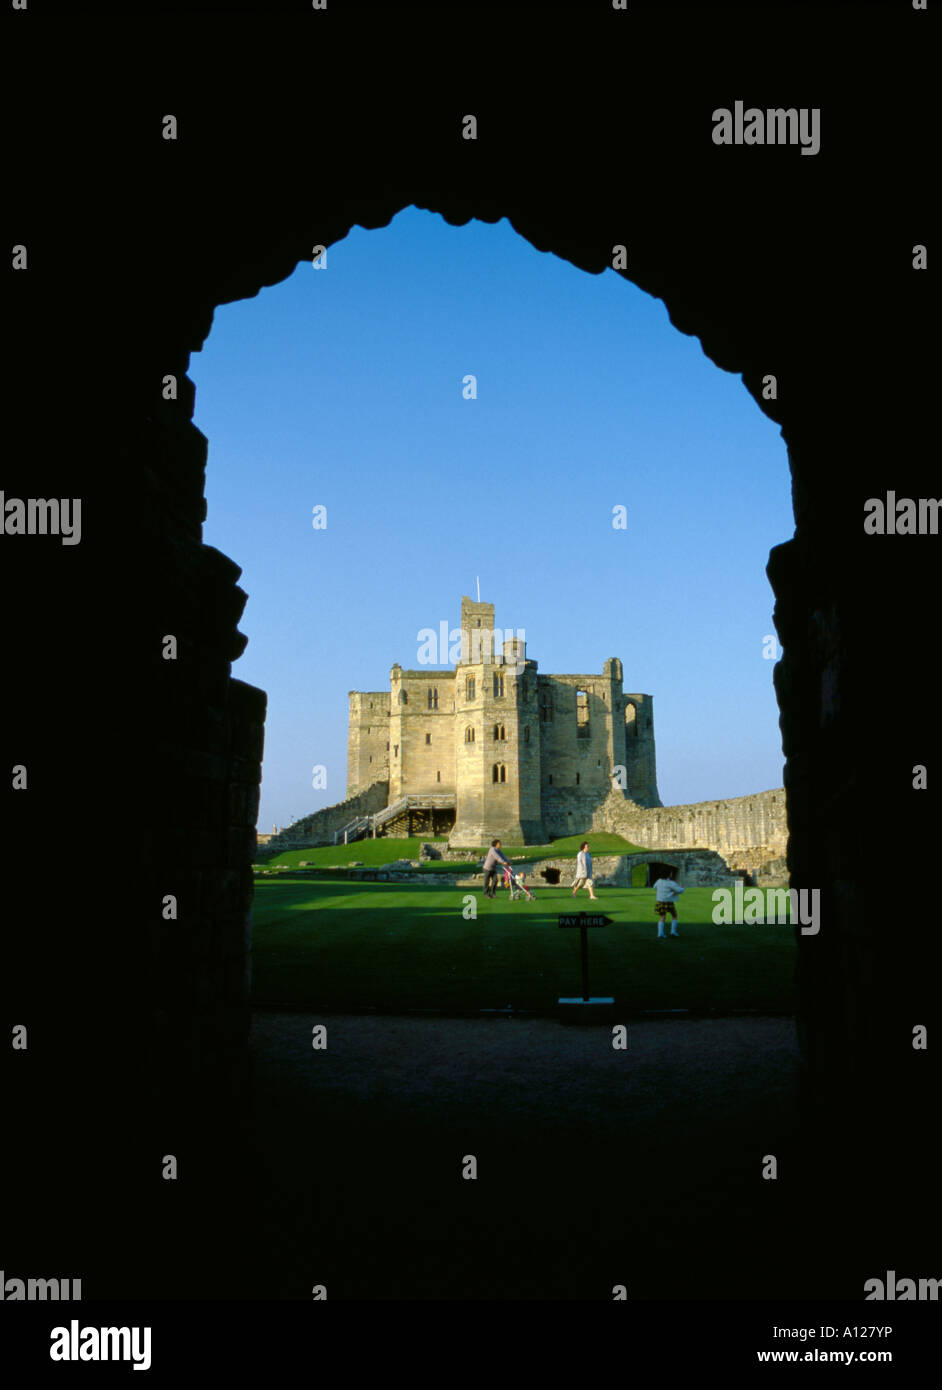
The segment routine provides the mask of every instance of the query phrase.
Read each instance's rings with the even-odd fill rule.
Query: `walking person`
[[[494,839],[488,851],[483,865],[484,877],[484,895],[494,899],[496,895],[496,887],[498,875],[498,865],[502,864],[509,869],[511,863],[501,851],[501,843],[500,839]]]
[[[576,875],[572,890],[572,896],[575,897],[580,887],[586,886],[591,900],[596,900],[593,883],[592,858],[588,842],[583,842],[578,852],[576,866]]]
[[[658,919],[658,939],[665,939],[665,921],[668,914],[672,919],[670,935],[675,938],[679,938],[678,925],[678,916],[675,904],[676,900],[685,890],[682,886],[670,877],[662,877],[655,880],[655,912]]]

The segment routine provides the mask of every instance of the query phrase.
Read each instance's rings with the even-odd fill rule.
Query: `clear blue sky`
[[[356,230],[328,251],[326,270],[304,262],[287,281],[218,311],[204,350],[191,358],[198,426],[209,438],[205,540],[237,561],[249,599],[240,624],[250,643],[232,673],[269,693],[259,830],[266,831],[345,797],[347,692],[387,687],[390,665],[416,666],[420,628],[457,627],[462,592],[495,602],[497,626],[525,629],[529,654],[545,672],[598,672],[609,655],[623,659],[626,690],[653,694],[660,794],[665,804],[730,797],[781,785],[783,763],[771,661],[762,657],[774,600],[764,570],[770,548],[794,531],[785,443],[741,383],[708,361],[697,340],[674,330],[663,305],[610,271],[594,277],[530,246],[505,222],[452,228],[439,216],[410,208],[381,231]],[[311,789],[313,765],[327,767],[327,791]],[[477,400],[462,399],[462,378],[477,376]],[[627,507],[627,530],[612,529],[612,508]],[[314,505],[327,506],[326,530],[312,528]]]

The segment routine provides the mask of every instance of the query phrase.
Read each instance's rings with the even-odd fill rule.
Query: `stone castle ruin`
[[[615,657],[605,662],[601,674],[541,675],[521,636],[495,640],[494,605],[461,599],[461,658],[454,671],[391,668],[389,691],[350,692],[347,796],[355,796],[379,780],[387,782],[390,806],[406,802],[399,821],[412,827],[407,833],[448,832],[451,844],[473,846],[499,837],[510,843],[539,843],[581,827],[585,807],[601,805],[610,792],[614,767],[639,806],[661,806],[656,787],[652,702],[650,695],[622,693],[622,663]]]
[[[527,654],[523,635],[507,636],[494,627],[495,605],[462,597],[460,639],[454,670],[391,668],[389,690],[349,692],[347,800],[301,820],[269,841],[267,851],[369,836],[447,835],[452,847],[479,847],[498,837],[510,844],[545,844],[555,838],[592,829],[613,831],[649,849],[708,849],[724,854],[729,864],[755,873],[783,860],[786,848],[785,797],[781,789],[726,801],[663,808],[657,789],[652,696],[623,691],[623,663],[616,656],[604,661],[601,673],[545,675]]]

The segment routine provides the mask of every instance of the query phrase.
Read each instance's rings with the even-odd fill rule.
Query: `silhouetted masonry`
[[[49,537],[4,537],[7,766],[29,765],[30,791],[6,793],[8,862],[35,870],[6,884],[13,1005],[36,1030],[10,1106],[18,1192],[25,1163],[42,1192],[65,1171],[102,1199],[69,1208],[92,1247],[121,1186],[137,1192],[171,1142],[187,1150],[188,1106],[207,1121],[227,1075],[238,1088],[249,1021],[251,876],[266,697],[231,674],[244,645],[239,564],[201,543],[208,442],[193,425],[189,359],[207,339],[216,306],[260,292],[357,227],[379,228],[412,203],[455,223],[506,218],[534,246],[597,276],[626,247],[625,278],[663,300],[678,331],[695,335],[717,367],[736,374],[787,442],[797,530],[773,549],[767,567],[784,656],[774,671],[784,745],[791,883],[822,890],[820,935],[798,938],[803,1090],[812,1113],[873,1167],[928,1149],[926,1059],[910,1042],[936,994],[934,914],[902,901],[903,879],[884,883],[887,840],[902,836],[912,868],[937,863],[938,687],[925,671],[936,641],[937,538],[864,535],[863,503],[893,486],[900,496],[936,496],[934,329],[911,248],[926,235],[926,180],[914,134],[930,125],[922,103],[934,85],[919,52],[891,53],[895,38],[855,8],[853,32],[887,63],[848,63],[846,11],[780,27],[774,45],[756,45],[748,83],[759,101],[841,79],[846,99],[822,104],[821,153],[713,146],[709,112],[742,95],[742,69],[723,35],[750,27],[710,9],[652,36],[649,16],[576,54],[568,25],[547,27],[556,57],[534,63],[532,45],[502,35],[500,93],[491,25],[467,26],[448,50],[448,91],[410,45],[397,7],[396,62],[386,62],[378,29],[339,66],[335,51],[221,26],[154,29],[147,72],[110,61],[111,47],[25,52],[10,95],[32,142],[12,149],[7,188],[31,268],[10,274],[11,438],[3,486],[11,496],[82,496],[83,541],[70,548]],[[320,444],[311,451],[312,504],[331,461]],[[893,73],[906,74],[906,109],[881,98]],[[278,459],[258,459],[260,486],[278,488]],[[180,111],[178,141],[160,139],[166,110]],[[478,141],[460,139],[464,111],[478,111]],[[570,74],[592,78],[584,99],[569,100]],[[913,791],[913,766],[929,764],[929,791]],[[54,875],[58,900],[38,900],[37,883]],[[178,637],[177,660],[161,658],[165,634]],[[304,597],[330,617],[328,589]],[[94,1103],[97,1145],[82,1143]],[[85,132],[78,149],[63,111]],[[734,537],[717,536],[716,566]],[[896,1246],[885,1267],[908,1268]],[[900,1187],[914,1203],[919,1174]]]

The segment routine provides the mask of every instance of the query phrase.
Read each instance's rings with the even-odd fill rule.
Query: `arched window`
[[[473,726],[467,726],[465,732],[465,743],[471,743],[475,742],[475,730]]]
[[[637,737],[637,729],[638,725],[637,714],[637,707],[633,702],[629,701],[625,707],[625,715],[626,737]]]
[[[505,783],[507,779],[506,776],[506,766],[503,764],[494,764],[492,768],[492,781],[495,783]]]
[[[505,726],[502,724],[494,724],[493,737],[495,741],[504,741],[506,738]]]
[[[406,704],[408,701],[408,693],[404,690],[400,690],[399,699],[401,704]]]
[[[580,783],[581,774],[578,771],[576,774],[576,785],[579,785]]]

